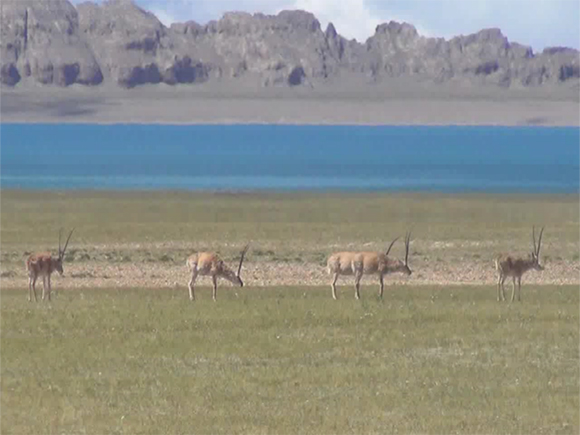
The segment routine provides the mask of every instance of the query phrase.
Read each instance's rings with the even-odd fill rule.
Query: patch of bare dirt
[[[52,282],[54,287],[67,289],[121,287],[131,288],[140,287],[186,287],[190,276],[185,264],[155,262],[125,263],[112,264],[105,262],[78,263],[66,264],[64,277],[54,276]],[[410,265],[414,273],[408,277],[397,274],[386,276],[386,285],[491,285],[496,283],[496,273],[492,261],[465,259],[454,261],[446,261],[419,259]],[[321,285],[330,285],[330,279],[325,267],[318,264],[266,261],[245,263],[242,275],[246,286]],[[523,277],[523,283],[528,284],[560,285],[580,283],[580,261],[556,260],[546,264],[543,272],[530,271]],[[28,280],[24,267],[18,269],[3,270],[0,274],[0,288],[26,288]],[[346,276],[339,278],[338,286],[352,286],[353,277]],[[197,282],[198,286],[211,286],[210,277],[199,277]],[[379,284],[376,276],[365,276],[362,284]],[[219,286],[231,286],[228,282],[221,280]],[[37,284],[38,289],[42,287],[40,279]],[[506,284],[511,285],[509,279]]]

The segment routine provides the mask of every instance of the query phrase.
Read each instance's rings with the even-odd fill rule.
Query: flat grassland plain
[[[577,195],[496,195],[205,193],[163,192],[33,192],[1,190],[1,433],[476,433],[579,433],[579,200]],[[388,276],[384,300],[378,300],[376,277],[365,278],[361,301],[355,301],[351,276],[339,279],[339,301],[333,301],[324,265],[329,252],[340,250],[384,250],[392,239],[413,227],[410,261],[412,276]],[[227,262],[235,262],[242,245],[253,242],[242,273],[246,286],[240,290],[220,280],[217,303],[211,301],[210,279],[200,278],[195,303],[187,299],[185,258],[195,250],[216,249]],[[541,255],[546,271],[525,274],[521,303],[497,303],[493,255],[506,250],[525,255],[531,250],[531,225],[546,225]],[[53,277],[53,302],[28,303],[24,259],[31,250],[57,250],[58,228],[76,228],[65,259],[65,278]],[[403,253],[401,241],[392,250],[397,257]]]

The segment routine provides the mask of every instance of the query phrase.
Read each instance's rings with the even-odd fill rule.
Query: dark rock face
[[[1,56],[0,79],[4,85],[13,86],[25,78],[47,85],[68,86],[72,84],[97,85],[103,82],[112,82],[128,88],[146,84],[165,83],[170,85],[199,83],[211,80],[238,80],[264,86],[313,86],[328,80],[339,83],[343,75],[357,76],[369,81],[386,81],[395,77],[407,77],[434,83],[459,81],[463,84],[522,87],[580,83],[580,57],[578,50],[562,47],[550,47],[535,56],[530,47],[510,42],[499,29],[485,29],[474,34],[450,39],[422,37],[411,24],[391,22],[377,26],[375,34],[364,43],[342,38],[331,23],[324,32],[315,16],[305,11],[282,11],[276,16],[233,12],[203,26],[192,21],[173,24],[168,29],[152,14],[139,8],[130,0],[110,0],[99,4],[86,2],[75,7],[66,0],[17,0],[2,3],[0,52]]]
[[[1,82],[10,86],[14,86],[20,81],[21,77],[15,64],[13,63],[8,63],[1,66],[0,72],[0,78]]]
[[[304,69],[300,66],[293,68],[288,78],[288,84],[291,86],[296,86],[302,84],[306,76]]]
[[[163,79],[165,83],[169,84],[202,82],[208,79],[209,73],[209,68],[199,61],[193,61],[189,56],[185,55],[184,57],[175,59],[172,65],[163,72]]]

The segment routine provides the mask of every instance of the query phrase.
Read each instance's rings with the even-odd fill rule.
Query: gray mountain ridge
[[[580,51],[564,47],[551,47],[536,55],[531,48],[508,40],[499,29],[484,29],[474,34],[448,39],[423,37],[411,24],[391,22],[378,25],[375,34],[362,43],[342,37],[331,23],[324,31],[313,14],[303,11],[282,11],[278,15],[252,14],[241,12],[226,13],[221,19],[202,25],[192,21],[165,26],[151,13],[140,8],[130,0],[110,0],[101,4],[87,2],[74,6],[68,0],[7,0],[1,4],[0,78],[2,85],[15,86],[26,81],[65,87],[74,84],[97,86],[111,83],[127,88],[148,84],[164,83],[174,85],[220,82],[263,87],[314,87],[323,83],[339,86],[343,81],[356,80],[365,83],[387,83],[392,78],[403,78],[435,84],[456,83],[462,86],[489,86],[511,88],[566,86],[577,90],[580,82]]]

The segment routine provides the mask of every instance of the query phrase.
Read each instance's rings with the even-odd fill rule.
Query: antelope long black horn
[[[533,231],[532,235],[534,254],[538,255],[537,254],[537,248],[535,234],[535,226],[533,226]]]
[[[405,257],[405,264],[409,263],[408,262],[408,257],[409,253],[410,243],[411,232],[408,232],[406,235],[405,244],[406,248]]]
[[[61,244],[62,229],[62,227],[59,231],[59,243],[58,252],[60,258],[62,253]]]
[[[74,227],[69,234],[69,235],[66,241],[64,248],[62,252],[62,256],[64,257],[64,254],[66,250],[70,239],[75,229]]]
[[[239,278],[241,270],[245,255],[247,252],[249,248],[250,244],[247,244],[241,252],[241,256],[240,261],[237,272],[237,275]]]
[[[536,255],[538,258],[541,246],[542,237],[544,229],[544,227],[542,227],[539,235],[537,248]]]
[[[394,239],[389,246],[387,250],[385,255],[388,256],[391,249],[394,244],[400,237],[398,237]]]

